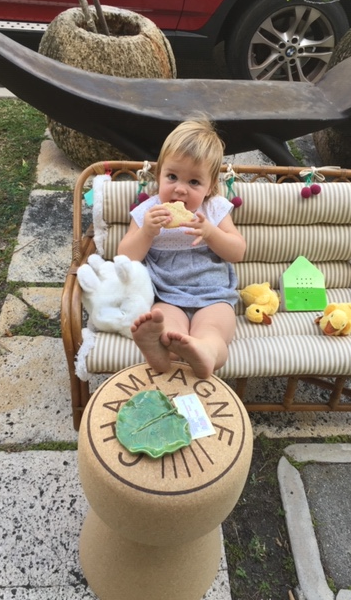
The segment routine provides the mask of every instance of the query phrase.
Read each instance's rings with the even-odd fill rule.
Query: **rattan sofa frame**
[[[142,162],[125,161],[96,162],[83,171],[78,178],[74,189],[72,261],[64,285],[62,297],[61,316],[62,337],[69,371],[74,429],[78,430],[83,412],[90,398],[89,381],[83,381],[77,377],[75,367],[76,357],[82,343],[83,313],[81,298],[82,292],[76,276],[79,266],[86,262],[90,254],[96,252],[93,224],[91,224],[86,232],[82,230],[82,216],[83,194],[91,184],[91,178],[111,171],[113,180],[137,179],[136,172],[144,167]],[[308,373],[286,373],[278,376],[286,378],[285,392],[280,400],[255,403],[246,401],[245,392],[248,377],[237,377],[234,369],[225,379],[235,380],[235,389],[243,401],[248,411],[346,411],[351,410],[351,390],[346,386],[351,375],[351,351],[348,356],[350,367],[342,373],[328,372],[322,374]],[[244,177],[246,182],[239,185],[249,186],[253,183],[267,184],[275,186],[290,182],[301,182],[301,167],[257,166],[248,166],[234,165],[235,173],[239,179]],[[299,379],[330,391],[327,402],[307,402],[299,403],[293,400]],[[325,167],[320,171],[325,177],[327,182],[346,183],[350,184],[349,200],[351,204],[351,170]],[[253,332],[258,335],[259,329],[264,325],[253,325],[258,329]],[[347,283],[350,292],[349,301],[351,301],[351,283]],[[325,345],[325,336],[318,337]],[[224,174],[228,170],[224,164],[222,171]],[[348,227],[351,238],[351,219]],[[351,347],[347,346],[345,352],[349,352]],[[151,163],[152,171],[156,163]],[[265,189],[274,190],[270,187]]]

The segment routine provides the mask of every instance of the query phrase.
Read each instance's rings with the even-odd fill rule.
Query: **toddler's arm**
[[[160,205],[155,205],[150,210],[145,213],[143,225],[139,228],[133,218],[132,219],[128,230],[118,246],[117,253],[126,255],[132,260],[142,261],[145,257],[152,244],[154,237],[158,235],[162,227],[166,224],[170,222],[172,218],[169,211]]]
[[[189,235],[196,236],[193,245],[197,245],[202,239],[206,242],[210,249],[218,255],[222,259],[229,262],[239,262],[243,259],[246,248],[246,243],[243,237],[233,223],[231,215],[226,215],[219,224],[218,226],[211,224],[202,213],[196,213],[198,221],[186,224],[190,228],[185,232]]]

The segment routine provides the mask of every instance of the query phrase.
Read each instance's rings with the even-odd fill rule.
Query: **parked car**
[[[108,5],[131,9],[153,20],[166,34],[172,45],[176,58],[210,58],[215,45],[224,41],[227,66],[232,78],[268,80],[318,81],[326,70],[334,47],[351,25],[351,2],[347,0],[169,0],[110,0]],[[47,25],[62,11],[79,5],[78,1],[60,0],[36,0],[26,3],[21,0],[0,0],[0,31],[35,49]]]

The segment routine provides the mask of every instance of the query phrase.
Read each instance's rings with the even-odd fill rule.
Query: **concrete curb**
[[[290,464],[286,458],[282,456],[278,465],[278,477],[280,489],[291,546],[300,587],[307,600],[334,600],[334,595],[327,584],[320,558],[319,550],[313,527],[303,484],[297,469]]]
[[[340,590],[336,597],[329,587],[325,575],[321,560],[320,553],[313,525],[309,506],[303,482],[298,470],[290,464],[286,457],[281,457],[278,466],[278,479],[283,506],[296,570],[301,590],[306,600],[351,600],[351,590]],[[351,444],[293,444],[284,449],[286,455],[299,462],[338,463],[351,463]]]

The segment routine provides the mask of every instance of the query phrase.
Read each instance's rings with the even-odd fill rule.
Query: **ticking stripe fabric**
[[[238,318],[237,338],[230,344],[228,361],[215,373],[223,378],[263,377],[312,374],[319,375],[351,375],[351,336],[333,338],[324,336],[317,325],[313,322],[314,313],[300,314],[289,317],[289,325],[276,314],[272,326],[263,326],[242,322],[244,317]],[[94,349],[90,351],[87,360],[87,372],[92,373],[113,373],[127,367],[144,361],[143,357],[133,341],[115,334],[97,333]],[[292,334],[280,336],[281,331],[290,328]],[[293,328],[302,326],[302,330]],[[247,335],[248,331],[255,335]]]
[[[233,217],[236,224],[267,224],[274,225],[330,223],[339,224],[351,223],[351,184],[346,182],[323,183],[321,193],[306,200],[301,197],[301,189],[305,187],[303,183],[290,183],[274,184],[261,182],[247,183],[237,181],[234,185],[235,194],[243,199],[243,204],[233,211]],[[106,181],[104,185],[104,202],[103,217],[107,224],[117,223],[129,223],[129,218],[130,205],[136,201],[139,185],[137,181]],[[233,194],[229,194],[226,185],[222,183],[218,194],[231,198]],[[155,184],[150,183],[142,190],[151,196],[155,191]]]
[[[239,283],[240,290],[253,283],[260,283],[269,282],[273,289],[278,289],[281,275],[290,266],[291,262],[280,262],[270,263],[269,262],[243,262],[235,264],[235,269]],[[325,285],[327,289],[332,288],[351,288],[351,263],[346,261],[333,261],[325,262],[313,261],[314,266],[323,273],[325,280]],[[351,291],[348,292],[350,297]]]
[[[332,376],[340,375],[351,376],[350,358],[351,354],[351,336],[333,338],[325,336],[305,335],[297,335],[282,338],[268,337],[252,339],[243,339],[232,342],[229,348],[229,357],[224,366],[215,373],[222,378],[268,377],[294,375],[312,375]]]
[[[247,248],[244,260],[248,262],[254,261],[267,262],[293,261],[297,256],[302,255],[310,261],[351,260],[351,225],[338,225],[320,224],[303,226],[289,225],[284,226],[254,225],[243,225],[237,226],[247,242]]]
[[[114,373],[131,365],[139,363],[144,361],[143,356],[133,340],[111,333],[97,333],[94,347],[89,353],[86,359],[87,369],[88,373]]]
[[[301,189],[305,187],[303,183],[291,183],[273,184],[266,182],[256,182],[252,183],[238,182],[234,184],[235,195],[240,196],[244,203],[233,211],[233,218],[236,224],[246,224],[251,223],[277,225],[331,223],[343,224],[351,222],[351,205],[350,201],[351,191],[351,184],[346,182],[325,183],[321,184],[321,193],[306,200],[301,197]],[[221,185],[220,193],[226,197],[226,186]]]
[[[255,324],[249,322],[243,314],[237,316],[236,338],[230,345],[228,361],[218,372],[222,378],[237,377],[250,377],[303,374],[351,375],[351,336],[334,338],[324,336],[320,328],[315,322],[315,318],[321,315],[322,311],[317,312],[278,312],[273,316],[271,325]],[[85,361],[88,373],[113,373],[131,365],[143,362],[143,356],[132,340],[112,333],[95,333],[95,346],[89,352]],[[350,289],[328,291],[328,302],[346,302],[350,300]],[[244,308],[241,303],[241,312]]]

